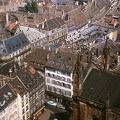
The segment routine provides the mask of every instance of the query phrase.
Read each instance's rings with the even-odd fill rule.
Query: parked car
[[[59,105],[56,106],[56,107],[61,109],[65,109],[65,107],[61,104]]]
[[[58,104],[53,101],[48,101],[47,104],[53,106],[58,106],[56,105]]]

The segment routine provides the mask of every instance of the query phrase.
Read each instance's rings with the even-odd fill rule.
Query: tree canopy
[[[36,2],[34,1],[30,1],[32,2],[27,2],[27,5],[26,3],[25,8],[26,12],[30,11],[28,12],[32,13],[38,13],[38,7]]]

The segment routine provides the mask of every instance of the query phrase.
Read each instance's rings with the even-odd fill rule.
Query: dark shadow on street
[[[62,120],[69,120],[70,116],[70,113],[66,112],[63,112],[59,113],[51,114],[49,120],[55,120],[53,119]]]

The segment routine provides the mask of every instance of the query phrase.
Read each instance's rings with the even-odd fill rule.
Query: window
[[[23,108],[22,113],[23,115],[25,112]]]
[[[28,104],[26,107],[26,112],[28,109]]]
[[[52,84],[55,84],[55,80],[52,80]]]
[[[67,84],[67,88],[71,89],[71,85]]]
[[[32,115],[33,113],[33,109],[32,108],[30,112],[31,112]]]
[[[48,90],[52,90],[52,87],[48,85]]]
[[[24,102],[22,102],[22,107],[24,107]]]
[[[61,77],[62,81],[65,81],[65,77]]]
[[[67,82],[71,83],[71,81],[68,77],[67,80]]]
[[[25,116],[23,116],[23,120],[25,120]]]
[[[47,77],[47,82],[50,83],[50,79],[48,78]]]
[[[62,86],[65,87],[66,87],[65,83],[62,83]]]
[[[29,117],[29,113],[27,111],[27,119]]]
[[[60,89],[58,88],[56,88],[56,93],[60,93]]]
[[[53,91],[56,92],[56,88],[54,87],[53,86]]]
[[[66,95],[69,96],[71,96],[71,92],[67,91],[66,90]]]

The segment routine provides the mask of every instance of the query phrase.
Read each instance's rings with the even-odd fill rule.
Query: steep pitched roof
[[[0,74],[7,76],[9,75],[9,69],[13,69],[12,70],[14,73],[14,68],[15,66],[17,70],[20,69],[20,68],[17,62],[13,63],[15,62],[12,61],[8,62],[8,63],[1,66],[0,69]]]
[[[41,67],[41,65],[45,65],[46,61],[47,63],[47,58],[50,53],[50,51],[38,48],[33,51],[33,52],[29,54],[25,60],[27,62],[35,68],[40,69]],[[35,65],[35,63],[36,63],[36,64]],[[38,64],[39,64],[39,65],[38,66]]]
[[[16,77],[12,79],[9,81],[9,83],[13,88],[15,92],[22,96],[27,92],[27,89],[24,85],[20,80],[18,77]]]
[[[7,107],[16,97],[15,93],[13,91],[9,85],[7,84],[1,88],[0,91],[0,111],[1,111]]]
[[[73,72],[73,70],[74,70],[77,59],[77,55],[72,53],[62,52],[64,51],[60,51],[56,52],[55,53],[53,52],[50,56],[50,57],[45,66],[47,67],[54,68],[60,70],[66,71],[69,72]]]
[[[44,34],[37,30],[37,29],[24,26],[19,26],[19,27],[16,32],[16,34],[18,34],[22,32],[25,34],[28,39],[30,43],[35,43],[35,42],[43,39],[44,37],[45,39],[45,34]]]
[[[98,102],[106,104],[106,100],[109,92],[109,96],[110,106],[115,108],[120,109],[120,101],[119,103],[120,97],[120,76],[110,73],[92,68],[92,69],[85,80],[83,84],[83,89],[81,95],[81,97],[87,98],[87,99]]]
[[[21,33],[19,34],[14,36],[7,39],[1,40],[0,43],[0,48],[4,50],[0,53],[0,55],[6,54],[9,54],[18,50],[28,45],[29,43],[29,42],[25,35],[23,34],[25,33]]]
[[[44,82],[44,78],[31,66],[27,66],[23,68],[19,70],[18,70],[16,74],[27,89],[30,90],[34,88],[39,84],[43,83]]]
[[[44,23],[44,28],[40,28],[48,31],[49,31],[53,29],[58,28],[65,24],[63,20],[61,18],[57,17],[50,19],[44,22],[43,25]],[[43,24],[39,25],[42,26],[42,25]]]

